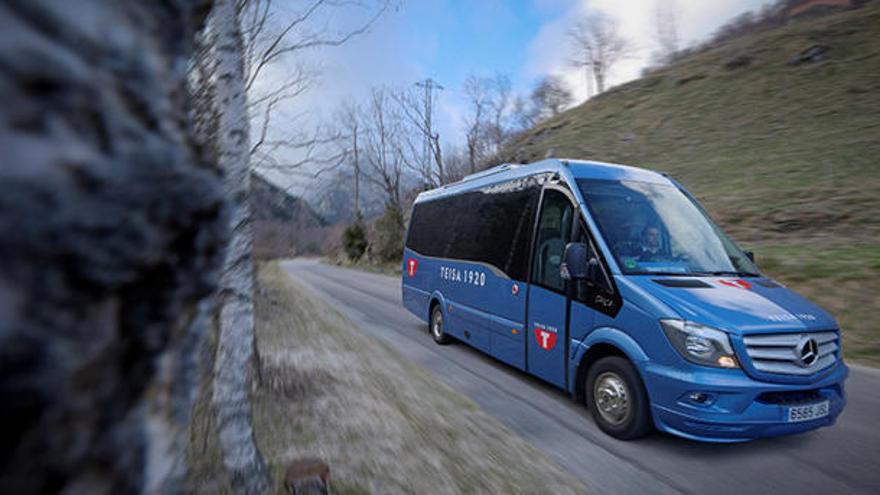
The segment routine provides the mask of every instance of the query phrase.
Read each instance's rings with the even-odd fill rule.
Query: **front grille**
[[[822,332],[811,332],[757,335],[751,335],[743,338],[747,353],[757,371],[777,374],[800,375],[811,375],[832,366],[838,359],[839,351],[839,334],[835,331],[826,331]],[[813,339],[817,345],[816,360],[811,363],[805,362],[801,356],[809,339]]]
[[[816,390],[791,391],[775,392],[765,392],[758,396],[757,401],[762,403],[775,405],[794,406],[810,404],[816,403],[824,399],[822,395],[817,388]]]

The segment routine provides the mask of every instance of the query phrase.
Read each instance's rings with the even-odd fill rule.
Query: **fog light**
[[[737,364],[734,358],[730,356],[720,356],[717,361],[718,365],[724,368],[736,368]]]
[[[702,406],[706,406],[710,405],[714,402],[714,398],[711,394],[702,392],[697,392],[696,391],[685,394],[684,399],[692,404]]]

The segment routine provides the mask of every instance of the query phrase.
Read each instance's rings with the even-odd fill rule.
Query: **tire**
[[[440,345],[446,345],[450,343],[451,339],[445,332],[445,325],[441,306],[438,302],[433,308],[431,312],[431,319],[429,323],[429,332],[436,343]]]
[[[653,428],[649,402],[641,379],[637,371],[627,359],[617,356],[608,356],[600,359],[590,367],[585,382],[585,398],[587,407],[599,428],[608,435],[623,440],[631,440],[646,436]]]

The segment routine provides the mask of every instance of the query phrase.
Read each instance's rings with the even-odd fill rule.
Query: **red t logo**
[[[534,333],[537,342],[540,347],[545,350],[550,350],[554,347],[557,338],[556,334],[548,331],[535,328]]]

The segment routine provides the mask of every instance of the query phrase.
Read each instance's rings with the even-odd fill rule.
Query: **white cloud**
[[[523,69],[523,78],[534,79],[546,74],[563,76],[574,92],[578,101],[585,99],[587,94],[584,70],[572,67],[568,60],[570,56],[569,44],[566,33],[578,20],[588,13],[597,12],[607,15],[618,22],[621,34],[631,42],[635,50],[631,57],[620,62],[609,76],[609,84],[613,86],[639,77],[641,70],[648,65],[655,43],[653,37],[653,23],[655,4],[670,0],[583,0],[571,6],[563,15],[541,27],[538,34],[530,44],[528,61]],[[679,35],[686,46],[704,40],[718,27],[739,13],[757,9],[768,0],[678,0],[675,5],[679,13]]]

